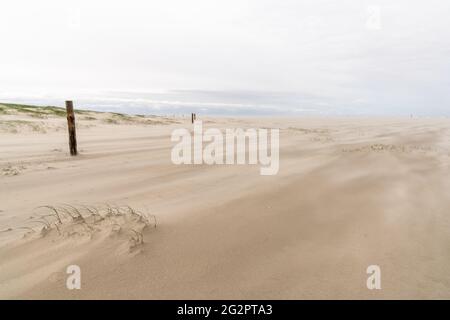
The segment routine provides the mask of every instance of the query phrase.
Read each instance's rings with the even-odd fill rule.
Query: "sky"
[[[134,0],[120,1],[88,0],[64,1],[42,0],[38,1],[2,0],[0,8],[0,101],[63,105],[64,100],[71,99],[78,105],[98,110],[111,109],[134,113],[188,113],[194,109],[201,113],[226,114],[300,115],[305,114],[450,116],[450,0],[296,0],[189,0]]]

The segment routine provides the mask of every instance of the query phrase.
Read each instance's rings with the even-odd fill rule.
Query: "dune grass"
[[[179,123],[179,121],[161,116],[141,115],[131,115],[114,112],[103,112],[79,109],[74,109],[75,114],[81,115],[80,120],[96,121],[97,120],[106,124],[115,125],[125,124],[132,125],[165,125],[173,123]],[[41,106],[18,104],[0,102],[0,115],[23,115],[28,117],[40,119],[55,118],[66,118],[66,109],[61,107],[51,106]],[[0,130],[13,133],[18,133],[20,128],[27,127],[33,131],[38,132],[45,132],[45,124],[40,124],[44,127],[40,130],[37,126],[38,124],[32,121],[16,120],[4,118],[6,119],[0,119]]]
[[[45,118],[49,116],[60,117],[66,117],[66,112],[65,108],[53,106],[40,106],[19,104],[5,103],[0,103],[0,114],[16,114],[14,113],[25,114],[33,117],[40,118]],[[99,113],[95,111],[76,109],[75,112],[76,114]]]
[[[42,124],[42,123],[32,121],[22,120],[0,120],[0,127],[1,131],[5,131],[11,133],[18,133],[20,128],[25,128],[30,130],[34,132],[43,133],[47,132]]]

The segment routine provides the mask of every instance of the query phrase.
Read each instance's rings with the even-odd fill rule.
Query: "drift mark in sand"
[[[35,209],[35,217],[33,217],[28,226],[19,227],[16,229],[22,229],[27,230],[23,237],[27,239],[33,239],[41,237],[68,238],[78,238],[92,240],[103,235],[127,240],[128,244],[128,249],[130,252],[144,244],[144,238],[143,233],[146,228],[151,227],[156,228],[156,217],[140,211],[136,210],[129,206],[113,206],[109,205],[99,206],[94,206],[80,205],[76,206],[66,204],[58,206],[42,206]]]
[[[66,290],[65,281],[65,271],[68,265],[76,264],[84,267],[91,262],[83,258],[89,254],[95,256],[97,262],[107,265],[120,257],[126,259],[131,258],[145,249],[144,236],[157,226],[156,217],[128,206],[117,206],[105,205],[101,206],[71,205],[66,204],[56,206],[42,206],[35,209],[33,215],[25,226],[14,228],[7,228],[0,232],[4,235],[25,230],[22,239],[16,239],[0,248],[0,298],[17,298],[35,286],[41,284],[55,283],[53,288]]]

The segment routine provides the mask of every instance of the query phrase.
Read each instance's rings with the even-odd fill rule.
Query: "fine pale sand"
[[[152,123],[103,121],[77,115],[80,156],[68,156],[67,135],[64,118],[37,119],[39,127],[20,127],[24,116],[2,116],[11,122],[0,133],[0,298],[51,299],[311,299],[450,298],[450,120],[415,118],[316,118],[277,119],[271,118],[204,118],[204,127],[231,128],[280,128],[280,168],[277,176],[260,176],[259,165],[173,165],[170,159],[171,147],[170,134],[174,128],[193,128],[188,118],[152,118]],[[136,225],[124,218],[119,223],[109,219],[98,223],[95,230],[72,232],[39,232],[45,223],[36,222],[45,210],[42,205],[66,206],[130,206],[148,214],[150,226]],[[66,267],[73,264],[81,267],[81,290],[67,290],[66,285]],[[382,290],[367,290],[368,265],[380,265]],[[133,227],[143,238],[143,244],[133,240]]]

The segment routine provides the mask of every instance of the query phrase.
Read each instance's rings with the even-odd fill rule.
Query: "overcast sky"
[[[446,0],[299,0],[295,1],[285,0],[178,0],[114,1],[92,0],[60,1],[42,0],[38,1],[2,0],[0,6],[0,99],[11,101],[59,101],[69,97],[96,106],[119,106],[126,109],[143,108],[182,111],[197,107],[207,111],[245,110],[250,112],[275,113],[312,112],[338,114],[401,114],[450,115],[450,1]]]

